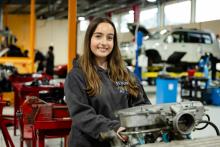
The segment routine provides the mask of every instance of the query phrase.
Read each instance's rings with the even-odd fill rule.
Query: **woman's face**
[[[91,42],[90,46],[91,50],[96,57],[96,60],[106,60],[108,55],[112,52],[114,44],[114,30],[111,24],[104,22],[98,25],[91,38]]]

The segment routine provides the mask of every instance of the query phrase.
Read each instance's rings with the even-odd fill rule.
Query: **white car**
[[[166,30],[162,30],[157,32],[152,35],[147,39],[143,41],[143,47],[148,54],[149,50],[152,51],[156,52],[161,59],[163,61],[167,61],[173,54],[175,57],[174,52],[177,56],[179,52],[180,62],[193,63],[198,63],[201,57],[202,56],[206,53],[210,53],[217,58],[220,59],[220,50],[219,46],[218,41],[213,33],[206,31],[199,30],[193,29],[184,29],[180,28],[178,29]]]
[[[214,33],[207,31],[192,29],[176,28],[171,30],[166,30],[166,29],[158,31],[152,34],[147,34],[144,39],[142,46],[148,58],[149,65],[156,63],[167,62],[167,63],[171,62],[175,64],[181,63],[181,66],[184,66],[184,69],[188,68],[188,66],[195,65],[198,63],[202,56],[206,53],[211,53],[215,57],[220,60],[220,50],[218,42]],[[125,60],[135,59],[135,54],[136,46],[133,42],[129,44],[120,46],[121,52]],[[133,31],[129,30],[134,34]]]

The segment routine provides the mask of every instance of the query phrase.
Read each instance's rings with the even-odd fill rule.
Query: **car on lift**
[[[152,50],[153,50],[158,53],[161,58],[162,61],[167,61],[172,54],[176,52],[177,53],[185,53],[183,57],[181,58],[181,62],[189,63],[198,63],[201,58],[205,53],[209,53],[216,57],[216,58],[220,59],[220,49],[218,44],[218,40],[216,38],[214,33],[207,31],[200,30],[196,29],[190,29],[177,28],[170,30],[164,29],[155,33],[145,40],[143,42],[143,46],[145,50],[145,51]]]
[[[218,42],[214,33],[207,31],[195,29],[178,28],[174,28],[169,30],[167,29],[163,29],[151,34],[152,33],[146,33],[146,31],[143,33],[145,37],[143,42],[142,47],[145,51],[145,53],[148,57],[148,62],[150,65],[156,63],[163,63],[163,62],[175,64],[176,62],[181,63],[181,67],[182,66],[186,68],[184,70],[190,66],[196,65],[204,54],[208,53],[213,55],[213,56],[219,60],[220,58],[220,50]],[[132,31],[128,24],[128,27],[131,33],[134,34],[134,27]],[[136,48],[132,44],[130,50],[135,50]],[[139,31],[143,30],[143,25],[142,27],[141,25],[142,29],[138,29]],[[135,58],[135,55],[133,55],[133,58]],[[120,50],[125,50],[124,48]],[[133,26],[135,26],[134,23]]]

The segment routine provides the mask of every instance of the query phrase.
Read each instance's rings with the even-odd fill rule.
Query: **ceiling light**
[[[61,4],[62,0],[57,0],[56,2],[57,4]]]
[[[85,17],[78,17],[79,22],[80,21],[84,21],[85,19]]]
[[[156,2],[156,0],[146,0],[149,2]]]

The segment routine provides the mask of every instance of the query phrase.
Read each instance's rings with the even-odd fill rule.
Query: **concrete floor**
[[[207,113],[210,117],[212,123],[213,122],[220,130],[220,116],[219,118],[220,110],[220,106],[214,106],[210,105],[204,107],[207,109]],[[216,136],[216,132],[215,131],[212,127],[208,126],[206,129],[199,131],[192,132],[191,136],[193,137],[191,138],[201,138],[205,137]],[[155,104],[155,96],[156,90],[155,86],[145,86],[145,89],[150,100],[152,104]],[[63,139],[59,139],[61,138],[57,139],[47,139],[45,142],[46,146],[49,147],[61,147],[62,145]],[[13,141],[14,141],[15,147],[19,147],[19,132],[18,135],[17,136],[13,136],[13,127],[9,127],[8,129]],[[13,109],[12,107],[8,107],[6,108],[5,108],[3,113],[6,114],[13,114]],[[2,135],[0,131],[0,147],[5,147],[5,143]],[[181,100],[180,96],[178,94],[177,101],[178,102],[182,101]],[[179,92],[179,87],[178,90]],[[16,131],[18,132],[20,131]],[[24,146],[26,147],[26,145]]]

